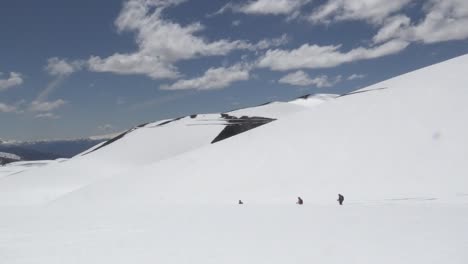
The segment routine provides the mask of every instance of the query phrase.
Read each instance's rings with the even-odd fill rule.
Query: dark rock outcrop
[[[240,117],[240,118],[223,113],[221,116],[227,122],[224,129],[219,133],[211,143],[213,144],[217,142],[250,130],[276,120],[276,119],[267,118],[263,117],[252,117],[244,116]]]

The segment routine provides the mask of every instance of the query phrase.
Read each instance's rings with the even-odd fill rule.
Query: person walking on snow
[[[297,200],[296,204],[301,205],[303,204],[303,199],[302,201],[301,197],[298,197],[298,202]]]
[[[344,196],[340,194],[338,194],[338,198],[337,201],[338,201],[340,205],[342,205],[344,200]]]
[[[238,203],[240,205],[244,204],[243,203],[242,200],[239,200]]]

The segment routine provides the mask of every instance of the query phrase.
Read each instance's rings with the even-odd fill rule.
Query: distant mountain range
[[[0,152],[13,154],[19,156],[23,160],[50,160],[60,158],[70,158],[90,148],[115,136],[113,133],[108,135],[85,138],[62,140],[51,140],[29,141],[6,141],[0,140]]]

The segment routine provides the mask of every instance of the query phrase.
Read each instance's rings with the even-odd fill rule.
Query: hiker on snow
[[[301,197],[298,197],[298,201],[295,203],[301,205],[303,204],[303,199],[302,201]]]
[[[340,194],[338,194],[338,198],[337,201],[338,201],[340,205],[342,205],[344,200],[344,196]]]
[[[240,200],[239,199],[238,204],[242,205],[244,203]]]

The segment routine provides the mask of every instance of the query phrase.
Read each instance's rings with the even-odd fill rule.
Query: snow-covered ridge
[[[437,263],[464,264],[468,262],[467,208],[468,200],[468,122],[467,55],[382,82],[348,94],[323,98],[320,104],[308,100],[315,97],[304,97],[291,102],[278,102],[224,113],[196,115],[144,124],[128,131],[99,149],[71,159],[0,177],[0,233],[0,263],[42,264],[59,263],[288,263],[400,263],[404,264]],[[230,116],[235,120],[270,118],[276,120],[214,143],[213,139],[225,128]],[[345,196],[344,206],[339,206],[336,200],[338,192]],[[304,205],[295,205],[298,195],[304,200]],[[15,170],[14,166],[6,166],[1,168]],[[240,198],[244,205],[236,204]]]
[[[6,164],[13,162],[15,162],[23,159],[19,156],[11,153],[1,152],[0,153],[0,166]]]
[[[31,188],[45,192],[50,189],[52,193],[48,195],[46,200],[52,199],[90,184],[96,181],[111,177],[115,174],[168,159],[208,146],[213,143],[244,132],[274,120],[285,118],[290,115],[307,109],[313,105],[306,106],[287,102],[277,102],[260,106],[242,109],[226,113],[208,114],[200,114],[153,122],[139,125],[91,148],[63,163],[52,163],[46,166],[25,171],[15,176],[15,180],[11,179],[11,184],[18,186],[16,191],[8,187],[10,183],[5,182],[4,187],[6,191],[4,195],[24,196],[17,202],[22,203],[41,203],[45,200],[33,198]],[[4,199],[1,203],[11,203],[15,199]],[[21,181],[21,185],[16,185],[15,181]],[[60,176],[64,174],[69,176],[65,178]],[[0,185],[0,199],[2,194]],[[54,182],[50,186],[49,182]]]
[[[334,203],[329,197],[339,192],[352,193],[355,200],[371,200],[390,201],[418,197],[428,197],[436,201],[458,200],[457,193],[467,193],[464,189],[468,172],[467,155],[468,144],[466,136],[468,127],[463,121],[468,115],[468,91],[465,87],[468,77],[462,73],[468,63],[468,55],[379,83],[365,89],[330,99],[316,107],[306,107],[283,116],[276,121],[212,145],[205,144],[129,171],[123,171],[100,185],[89,186],[83,190],[81,195],[74,193],[73,200],[79,197],[102,197],[102,188],[113,189],[117,195],[107,195],[105,201],[119,200],[119,203],[139,204],[143,202],[169,204],[213,203],[214,196],[217,203],[229,203],[241,198],[253,203],[284,203],[296,194],[323,204]],[[278,110],[283,113],[291,108],[290,104],[272,103],[255,108],[241,109],[237,114],[253,113],[257,110],[263,112]],[[185,118],[167,125],[174,127],[190,119]],[[166,198],[156,200],[155,194]],[[134,179],[135,174],[140,176]]]
[[[21,157],[17,155],[9,153],[1,152],[0,153],[0,158],[8,159],[13,160],[21,160]]]

